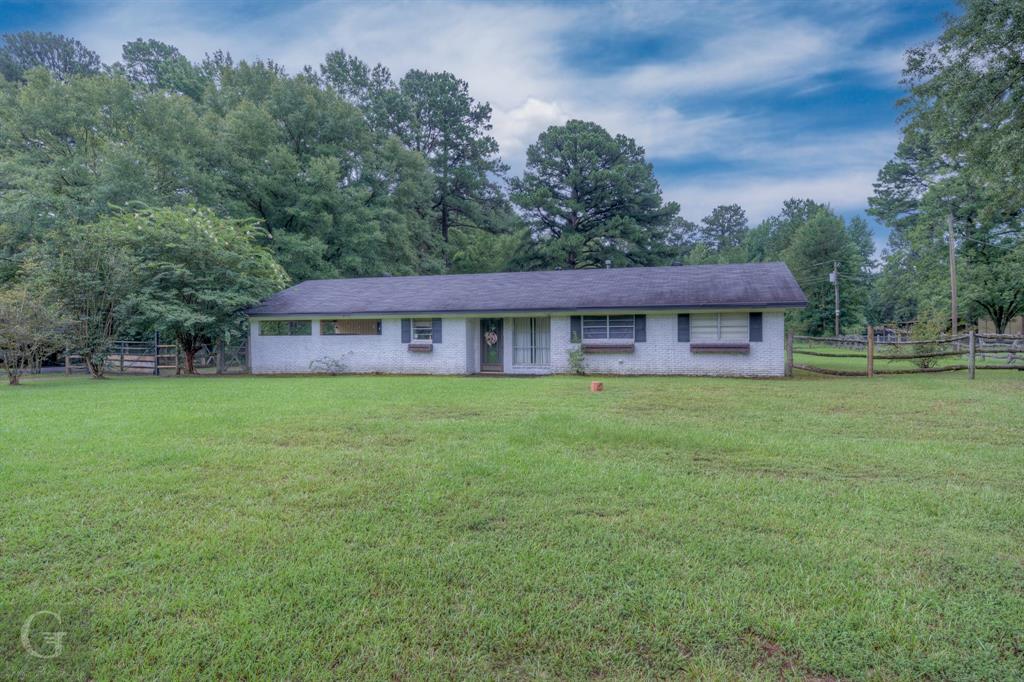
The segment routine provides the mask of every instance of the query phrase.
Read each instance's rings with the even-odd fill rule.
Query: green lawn
[[[0,679],[273,679],[566,678],[1021,679],[1024,673],[1024,371],[907,376],[862,379],[810,376],[774,381],[679,378],[605,378],[606,392],[592,395],[585,377],[518,379],[400,377],[133,379],[40,379],[0,391]],[[23,621],[40,608],[60,613],[65,649],[55,660],[31,659],[18,642]]]

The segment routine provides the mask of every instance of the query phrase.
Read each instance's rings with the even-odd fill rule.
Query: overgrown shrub
[[[576,347],[569,350],[568,357],[570,370],[575,374],[579,375],[583,375],[586,373],[585,362],[585,355],[581,347]]]
[[[938,352],[944,349],[944,343],[936,341],[946,330],[944,315],[933,313],[921,314],[911,330],[910,337],[914,343],[902,347],[904,353],[909,355]],[[927,369],[937,366],[940,358],[936,357],[910,358],[910,362],[920,369]]]

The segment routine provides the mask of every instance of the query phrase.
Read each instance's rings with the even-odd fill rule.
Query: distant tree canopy
[[[100,72],[102,65],[99,55],[88,49],[78,41],[64,36],[51,33],[27,32],[4,34],[0,39],[0,75],[10,81],[21,81],[29,69],[40,68],[47,70],[58,80],[65,81],[75,76],[93,75]]]
[[[709,251],[720,254],[727,253],[740,247],[749,229],[745,211],[737,204],[717,206],[709,215],[702,219],[701,233],[703,242]]]
[[[105,67],[81,44],[62,36],[21,34],[5,38],[8,86],[0,88],[0,170],[6,182],[0,205],[0,279],[10,279],[34,245],[63,243],[80,228],[107,230],[128,210],[207,210],[221,219],[258,222],[253,242],[269,251],[291,279],[533,269],[732,262],[785,258],[792,233],[823,206],[790,201],[780,216],[751,229],[739,204],[719,206],[697,224],[681,218],[676,202],[666,202],[641,145],[591,122],[575,120],[547,129],[529,149],[522,177],[509,179],[491,130],[491,107],[472,98],[468,84],[449,73],[412,70],[396,80],[384,65],[370,66],[341,49],[327,54],[321,67],[290,75],[274,61],[236,61],[218,50],[193,63],[172,45],[141,37],[124,45],[120,62]],[[100,374],[105,331],[78,343]],[[193,349],[203,335],[174,332],[185,346]],[[108,318],[120,325],[120,309],[106,300]],[[863,318],[859,304],[851,301],[850,320]],[[134,322],[157,323],[136,309]],[[68,287],[78,281],[65,269]]]
[[[272,60],[238,61],[218,49],[193,62],[173,45],[142,37],[124,45],[119,62],[104,66],[98,55],[72,38],[48,33],[9,33],[0,39],[0,284],[23,285],[27,261],[42,258],[38,284],[70,298],[74,287],[109,286],[110,291],[127,291],[120,275],[149,267],[123,246],[104,252],[96,235],[145,210],[153,235],[179,232],[202,248],[205,232],[193,230],[195,221],[222,226],[236,248],[267,252],[290,279],[586,267],[787,261],[812,303],[789,317],[805,331],[830,333],[833,308],[828,273],[838,264],[844,328],[871,322],[907,321],[949,306],[946,219],[953,216],[960,268],[963,318],[991,317],[999,328],[1024,309],[1024,97],[1020,86],[1024,45],[1024,10],[1020,4],[965,0],[963,16],[952,18],[941,37],[908,53],[903,139],[894,157],[879,173],[869,212],[892,230],[880,272],[875,272],[874,242],[866,221],[844,218],[812,199],[789,199],[777,214],[751,226],[740,203],[722,204],[697,222],[682,218],[678,203],[666,201],[642,146],[593,122],[574,120],[547,128],[529,148],[521,177],[511,177],[492,133],[492,107],[471,97],[469,84],[450,73],[412,69],[399,78],[342,50],[330,51],[320,65],[291,75]],[[75,341],[99,371],[109,330],[157,323],[138,308],[122,321],[122,300],[60,301],[69,315],[96,316]],[[205,281],[201,268],[220,266],[195,254],[182,257],[184,278]],[[190,348],[210,331],[173,331]],[[139,246],[146,260],[170,257]],[[265,278],[282,287],[284,278]]]
[[[960,319],[990,318],[1000,332],[1013,317],[1024,311],[1024,134],[1024,4],[966,0],[963,15],[950,18],[941,37],[908,52],[904,81],[909,93],[903,100],[905,127],[895,157],[880,170],[869,211],[892,230],[876,297],[880,314],[905,319],[944,311],[950,317],[947,220],[953,219],[961,293],[959,299]]]
[[[122,62],[116,66],[124,69],[126,76],[133,81],[144,84],[154,89],[165,90],[188,96],[197,101],[201,100],[206,87],[211,85],[211,75],[193,64],[173,46],[152,39],[146,40],[140,38],[123,45]]]

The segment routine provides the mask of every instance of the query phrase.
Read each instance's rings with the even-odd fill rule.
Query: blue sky
[[[382,62],[397,76],[410,68],[448,70],[469,81],[472,94],[494,107],[494,133],[515,173],[521,170],[526,147],[548,126],[573,118],[593,119],[614,133],[631,135],[645,147],[667,198],[680,202],[684,216],[697,220],[719,203],[740,203],[754,222],[778,211],[784,199],[797,195],[827,202],[846,216],[862,214],[878,168],[893,154],[899,135],[897,100],[904,50],[939,35],[943,13],[958,11],[953,1],[890,2],[863,0],[844,2],[674,2],[503,3],[434,1],[397,3],[283,2],[52,3],[0,2],[0,31],[47,30],[74,36],[99,53],[106,63],[118,60],[122,43],[138,37],[153,37],[175,45],[192,59],[219,48],[238,58],[270,57],[294,72],[306,64],[318,65],[326,52],[340,47],[371,63]],[[884,241],[884,229],[875,225],[877,241]]]

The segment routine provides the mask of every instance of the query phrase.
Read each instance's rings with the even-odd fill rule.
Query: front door
[[[482,319],[480,324],[481,332],[481,357],[480,372],[503,372],[503,320],[499,318],[492,319]]]

